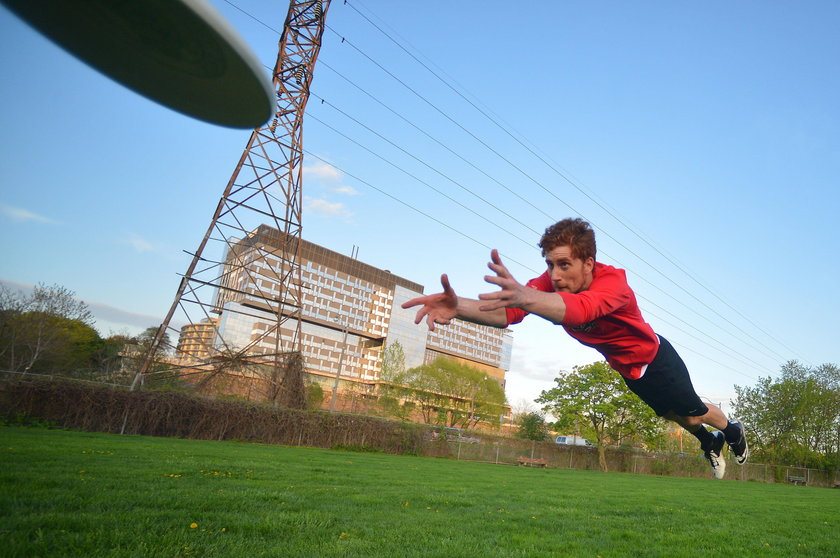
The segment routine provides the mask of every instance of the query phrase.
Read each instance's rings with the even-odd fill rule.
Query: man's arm
[[[456,318],[477,324],[500,328],[505,328],[509,324],[506,308],[519,308],[528,313],[535,314],[556,324],[561,324],[566,312],[566,306],[562,297],[555,293],[548,293],[519,284],[512,276],[502,262],[497,250],[491,250],[491,262],[487,265],[496,275],[484,277],[486,282],[499,286],[500,291],[479,295],[479,300],[465,298],[457,296],[451,287],[446,273],[440,277],[444,292],[413,299],[403,304],[403,309],[421,305],[415,320],[418,324],[425,318],[430,330],[434,330],[435,324],[446,325]]]
[[[546,292],[519,284],[502,262],[497,250],[493,249],[491,253],[491,261],[487,266],[496,274],[485,276],[485,281],[498,286],[501,290],[491,293],[481,294],[478,299],[484,303],[479,305],[479,310],[487,312],[503,311],[507,308],[519,308],[528,313],[537,315],[557,325],[562,324],[566,314],[566,305],[563,297],[554,292]]]
[[[507,315],[504,308],[492,310],[482,310],[483,303],[479,300],[458,297],[458,313],[457,317],[462,320],[477,324],[500,328],[506,328],[508,324]]]
[[[429,330],[435,330],[435,324],[446,325],[456,318],[482,325],[500,328],[507,327],[507,317],[504,309],[483,311],[479,308],[482,304],[479,300],[464,298],[456,295],[449,282],[447,274],[442,274],[441,279],[443,292],[416,298],[402,304],[403,309],[415,306],[421,306],[416,315],[415,323],[419,324],[425,317]]]

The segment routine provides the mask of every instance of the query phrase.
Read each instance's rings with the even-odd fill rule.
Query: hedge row
[[[324,448],[343,447],[370,448],[392,454],[420,454],[427,429],[421,426],[362,416],[286,409],[263,404],[223,399],[213,399],[175,391],[130,390],[53,378],[18,377],[0,381],[0,412],[7,420],[22,417],[43,421],[67,428],[88,431],[213,440],[233,440],[285,445],[307,446]]]

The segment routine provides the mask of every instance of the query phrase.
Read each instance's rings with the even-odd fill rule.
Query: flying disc
[[[274,91],[270,80],[253,53],[223,17],[203,0],[0,0],[19,17],[57,44],[87,64],[134,91],[174,110],[201,120],[229,127],[255,128],[266,122],[274,111]]]

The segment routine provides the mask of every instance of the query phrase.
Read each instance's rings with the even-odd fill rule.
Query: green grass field
[[[840,490],[765,484],[562,470],[546,470],[423,458],[233,443],[109,435],[34,428],[0,427],[0,556],[108,556],[277,556],[345,557],[560,556],[837,556],[840,551]]]

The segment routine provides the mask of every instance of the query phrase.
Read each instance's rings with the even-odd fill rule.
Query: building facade
[[[504,386],[511,359],[512,337],[507,331],[458,321],[430,332],[425,326],[414,324],[416,309],[402,310],[401,303],[423,294],[422,285],[302,239],[298,250],[303,292],[300,330],[305,372],[309,380],[321,383],[329,391],[339,381],[341,390],[351,389],[373,394],[380,379],[382,354],[385,347],[398,341],[403,350],[407,369],[418,366],[444,355],[480,369]],[[285,240],[278,231],[261,225],[244,239],[231,243],[222,270],[222,287],[217,290],[213,308],[219,317],[210,323],[190,324],[182,332],[183,343],[196,351],[205,345],[209,328],[215,329],[214,348],[218,351],[247,351],[253,354],[270,355],[277,347],[277,313],[285,310],[270,301],[280,292],[278,268],[285,264],[277,257],[279,243]],[[284,340],[291,339],[297,323],[291,319],[281,323],[279,330]]]
[[[201,360],[209,358],[212,354],[217,334],[218,319],[214,318],[209,318],[196,323],[187,324],[181,327],[176,352],[182,360]]]

